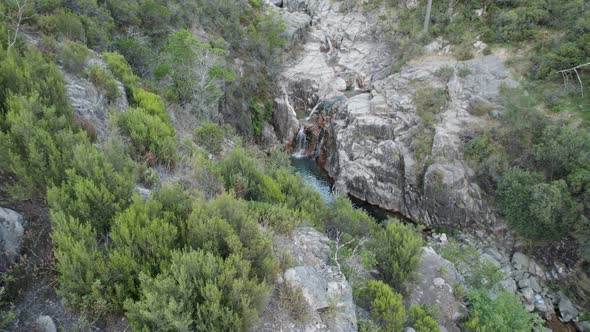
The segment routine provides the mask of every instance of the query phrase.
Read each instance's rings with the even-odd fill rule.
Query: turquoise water
[[[291,159],[291,163],[297,173],[301,175],[306,183],[312,187],[320,193],[324,202],[328,205],[334,201],[333,184],[327,173],[317,165],[317,163],[312,158],[292,157]],[[396,216],[393,212],[387,211],[354,198],[350,197],[354,207],[362,209],[368,214],[380,222]]]

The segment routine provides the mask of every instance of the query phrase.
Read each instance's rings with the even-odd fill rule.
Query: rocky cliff
[[[486,122],[485,118],[472,113],[475,104],[497,109],[499,92],[502,85],[514,87],[516,83],[500,59],[492,55],[466,61],[456,61],[437,56],[426,57],[403,67],[399,73],[390,73],[392,55],[388,47],[374,35],[374,19],[359,12],[342,14],[340,2],[310,1],[283,1],[283,7],[312,17],[312,22],[294,59],[286,64],[281,77],[281,84],[284,95],[276,100],[274,122],[278,137],[285,144],[291,144],[301,123],[304,127],[310,143],[306,154],[316,156],[333,179],[337,190],[388,210],[399,212],[411,219],[426,225],[467,226],[476,223],[494,224],[496,218],[474,178],[474,173],[463,160],[463,145],[476,125]],[[444,92],[444,101],[431,117],[427,137],[423,132],[426,124],[418,109],[422,92],[427,88]],[[418,155],[419,140],[426,140],[426,151]]]

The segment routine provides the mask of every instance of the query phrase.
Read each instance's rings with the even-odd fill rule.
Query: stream
[[[305,183],[309,185],[317,191],[319,192],[324,202],[329,205],[335,200],[335,195],[333,191],[333,182],[329,177],[326,171],[322,169],[317,164],[314,159],[300,156],[302,155],[297,153],[291,156],[291,163],[297,173],[301,175]],[[398,216],[393,213],[359,200],[352,197],[349,197],[354,207],[362,209],[369,215],[379,222],[382,222],[390,218]]]

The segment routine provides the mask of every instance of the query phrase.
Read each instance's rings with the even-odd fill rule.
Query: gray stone
[[[558,304],[559,311],[560,313],[560,317],[562,321],[567,322],[574,320],[578,315],[578,311],[569,298],[568,298],[562,293],[560,293],[560,300]]]
[[[445,280],[441,278],[438,277],[433,279],[433,285],[437,287],[441,287],[445,285]]]
[[[441,234],[440,238],[440,242],[444,244],[444,243],[448,242],[448,239],[446,234],[444,233],[442,234]]]
[[[22,241],[24,234],[24,227],[23,229],[24,218],[18,213],[12,210],[6,208],[0,207],[0,272],[6,271],[16,260],[19,257]]]
[[[576,326],[579,331],[585,332],[590,331],[590,321],[579,321],[581,322],[576,322]]]
[[[512,262],[515,268],[521,270],[528,270],[530,262],[529,258],[524,254],[519,252],[515,252],[512,258]]]
[[[35,321],[35,325],[36,331],[41,332],[57,332],[57,329],[55,324],[53,320],[50,316],[44,315],[38,317]]]
[[[403,332],[415,332],[417,331],[413,328],[411,327],[407,327],[405,328],[404,328]]]
[[[512,292],[516,292],[517,290],[517,285],[514,279],[510,278],[508,278],[501,281],[500,280],[500,284],[504,287],[505,290]]]
[[[542,291],[542,289],[538,282],[536,278],[531,276],[528,280],[528,285],[537,293],[543,292]]]
[[[464,316],[465,310],[461,300],[455,298],[450,284],[461,283],[461,278],[454,265],[440,256],[431,248],[427,246],[424,251],[418,271],[419,278],[406,288],[413,291],[408,298],[409,304],[431,305],[440,308],[439,317],[437,317],[437,322],[451,332],[459,332],[457,322]],[[445,279],[439,278],[441,270],[446,270]]]
[[[301,289],[311,317],[308,322],[300,322],[293,320],[289,313],[280,311],[279,307],[272,301],[278,301],[275,294],[261,318],[262,326],[257,327],[256,331],[336,331],[351,332],[357,330],[357,322],[352,294],[352,288],[342,273],[339,272],[337,267],[331,264],[330,256],[332,252],[331,247],[332,243],[325,235],[311,228],[296,228],[288,238],[279,238],[275,241],[279,251],[293,257],[294,267],[288,269],[283,273],[284,284]],[[332,315],[323,315],[324,310],[334,305],[337,310]]]
[[[522,289],[521,288],[520,292],[522,295],[527,301],[532,303],[534,300],[534,292],[530,287],[526,287]]]

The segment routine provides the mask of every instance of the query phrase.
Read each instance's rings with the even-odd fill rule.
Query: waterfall
[[[292,156],[296,158],[301,158],[305,157],[305,153],[307,148],[307,138],[305,134],[305,129],[303,124],[302,124],[297,134],[296,139],[296,152],[294,152]]]

